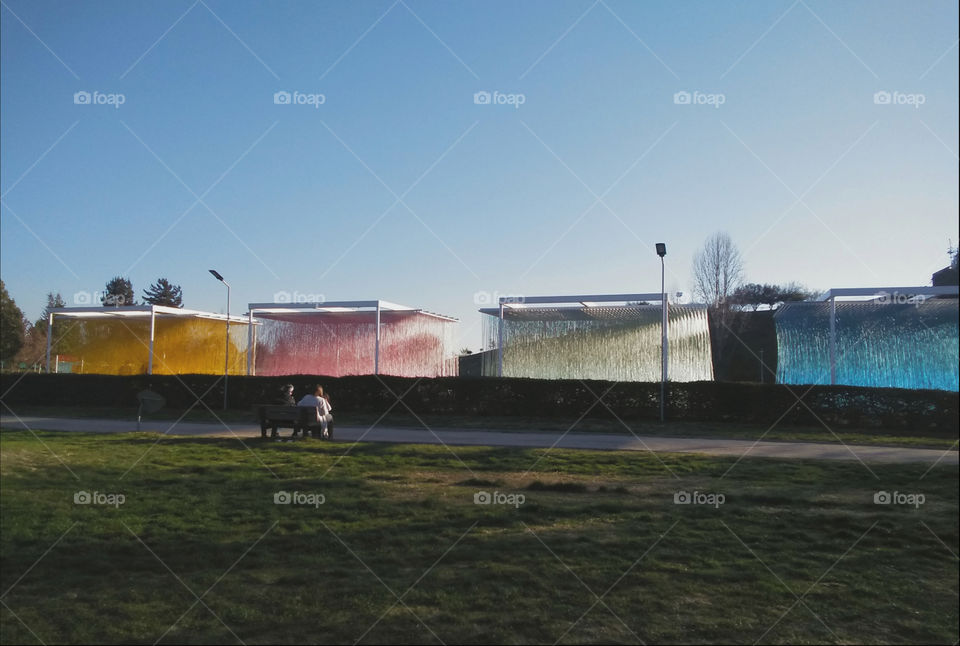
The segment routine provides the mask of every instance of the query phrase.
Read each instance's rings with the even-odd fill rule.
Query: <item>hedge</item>
[[[614,414],[624,420],[657,420],[659,415],[659,383],[452,377],[419,379],[381,376],[325,377],[299,375],[283,377],[229,377],[230,408],[244,409],[273,400],[283,383],[293,383],[298,398],[317,383],[323,384],[338,412],[382,414],[403,396],[403,404],[395,404],[393,412],[408,414],[407,406],[418,415],[507,416],[551,417],[576,419],[585,414],[591,418],[613,418]],[[886,389],[845,386],[797,386],[712,381],[668,384],[668,420],[735,422],[740,423],[895,429],[917,432],[935,430],[939,434],[957,435],[960,425],[959,393],[933,390]],[[137,392],[149,387],[165,396],[170,409],[186,410],[199,398],[216,411],[223,405],[223,378],[209,375],[119,376],[63,374],[2,374],[0,380],[4,404],[15,410],[17,406],[74,406],[135,408]]]

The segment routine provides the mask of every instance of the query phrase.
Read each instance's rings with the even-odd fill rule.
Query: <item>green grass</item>
[[[871,465],[872,473],[857,462],[741,460],[691,455],[371,444],[246,442],[215,438],[175,438],[146,434],[84,434],[4,430],[0,435],[0,565],[0,643],[155,643],[259,643],[612,643],[956,643],[958,620],[958,482],[956,466]],[[723,493],[723,506],[675,505],[674,494],[679,490]],[[873,504],[876,490],[925,494],[920,507]],[[77,490],[124,494],[121,507],[73,504]],[[323,493],[321,506],[274,504],[274,493],[280,491]],[[476,505],[473,498],[480,490],[525,496],[523,505]]]
[[[927,429],[908,432],[886,429],[864,429],[816,426],[763,425],[716,422],[698,422],[676,421],[663,424],[656,421],[620,420],[609,418],[588,418],[490,417],[454,415],[413,415],[403,410],[383,417],[379,414],[357,413],[336,414],[337,423],[343,426],[362,426],[397,427],[445,429],[486,430],[512,432],[544,431],[551,432],[603,433],[648,436],[693,437],[755,440],[762,437],[764,441],[791,441],[836,443],[959,450],[957,429]],[[68,407],[18,407],[16,413],[21,416],[42,416],[136,420],[136,409]],[[250,410],[213,410],[197,408],[188,412],[165,410],[145,417],[154,420],[182,420],[192,422],[228,422],[255,423]]]

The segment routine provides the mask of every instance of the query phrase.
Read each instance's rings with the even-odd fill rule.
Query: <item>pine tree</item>
[[[173,285],[164,278],[159,278],[157,282],[144,291],[144,303],[152,305],[156,305],[183,308],[182,295],[182,288],[178,285]]]
[[[136,305],[134,292],[131,281],[118,276],[113,278],[106,284],[105,293],[102,299],[102,303],[104,307],[111,307],[132,306]]]
[[[49,319],[49,315],[52,309],[67,307],[61,293],[48,292],[46,305],[41,316],[33,325],[41,334],[45,335]]]

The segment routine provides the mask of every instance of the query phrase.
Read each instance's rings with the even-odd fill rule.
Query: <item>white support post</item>
[[[668,306],[665,289],[665,273],[664,256],[661,254],[661,292],[660,296],[661,300],[661,312],[662,316],[661,325],[661,367],[660,402],[660,421],[665,423],[666,397],[666,383],[668,379],[668,314],[667,310]]]
[[[375,341],[375,375],[379,375],[379,360],[380,346],[381,324],[381,310],[380,301],[378,299],[376,305],[376,318]]]
[[[224,395],[224,411],[228,410],[228,386],[229,364],[230,334],[229,330],[230,316],[230,300],[231,286],[225,281],[220,281],[227,286],[226,328],[225,353]]]
[[[504,306],[502,298],[499,303],[498,334],[498,377],[503,377],[503,344],[504,322]]]
[[[836,297],[832,296],[830,300],[830,361],[831,385],[836,385]]]
[[[251,376],[253,352],[253,315],[252,310],[248,310],[248,336],[247,359],[247,368],[246,372],[247,376]]]
[[[669,302],[666,293],[663,294],[662,318],[662,347],[663,353],[662,380],[665,384],[668,380],[669,352]]]
[[[155,333],[155,327],[156,313],[155,308],[152,304],[150,314],[150,327],[149,348],[149,352],[147,374],[152,376],[154,357]]]
[[[253,353],[252,372],[255,376],[256,372],[256,358],[257,336],[257,331],[256,326],[253,326],[253,340],[251,352]]]
[[[50,360],[51,356],[52,334],[52,330],[54,318],[53,312],[48,315],[48,321],[46,345],[46,373],[50,374]]]

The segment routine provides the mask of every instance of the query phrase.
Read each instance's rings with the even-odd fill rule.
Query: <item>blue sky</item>
[[[48,291],[60,291],[71,305],[74,293],[98,291],[115,274],[131,278],[138,294],[161,275],[183,286],[186,307],[224,311],[224,289],[206,271],[215,267],[233,284],[233,312],[282,292],[335,300],[380,298],[461,317],[462,346],[480,347],[476,295],[650,292],[660,289],[655,242],[667,242],[667,289],[690,293],[692,254],[713,231],[727,231],[743,252],[747,281],[801,282],[813,288],[928,284],[931,272],[947,264],[946,246],[958,241],[958,19],[956,2],[635,2],[631,1],[445,2],[375,0],[355,2],[58,2],[2,0],[0,273],[10,293],[31,318],[38,316]],[[278,90],[306,97],[301,104],[274,103]],[[514,103],[475,103],[475,93],[485,91]],[[74,103],[80,90],[107,103]]]

